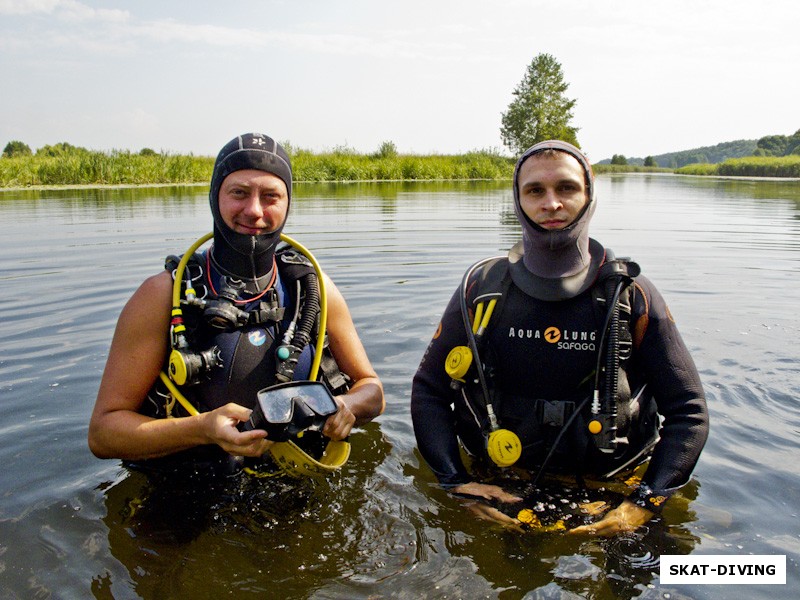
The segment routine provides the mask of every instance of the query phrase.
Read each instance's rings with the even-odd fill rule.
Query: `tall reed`
[[[800,177],[800,156],[796,155],[779,157],[746,157],[729,159],[719,164],[695,164],[687,165],[677,170],[677,174],[702,175],[736,176],[747,177],[767,177],[796,178]]]
[[[214,158],[163,154],[144,155],[121,151],[107,153],[84,151],[54,157],[32,156],[0,159],[0,187],[21,187],[43,185],[127,185],[209,182],[213,167]],[[340,150],[318,154],[300,150],[291,153],[294,180],[311,182],[411,180],[489,180],[511,178],[513,160],[488,151],[476,151],[461,155],[366,155]]]
[[[108,153],[94,152],[77,152],[55,157],[43,157],[39,156],[4,158],[0,159],[0,187],[20,187],[42,185],[123,185],[185,183],[209,181],[213,167],[213,158],[163,154],[148,155],[132,154],[128,152],[113,151]]]
[[[727,160],[718,166],[718,174],[729,176],[772,177],[789,177],[793,178],[800,177],[800,154],[780,157],[747,157]]]
[[[0,187],[96,185],[129,185],[206,183],[211,179],[214,157],[165,154],[136,154],[125,151],[98,152],[82,151],[53,156],[0,157]],[[302,182],[462,180],[503,180],[512,178],[514,159],[492,151],[475,151],[460,155],[412,155],[387,152],[367,155],[343,148],[321,154],[289,147],[295,181]],[[691,164],[674,171],[679,174],[772,177],[800,177],[800,156],[780,157],[748,157],[728,160],[720,164]],[[674,172],[670,169],[624,165],[599,165],[594,165],[595,173],[636,172]]]

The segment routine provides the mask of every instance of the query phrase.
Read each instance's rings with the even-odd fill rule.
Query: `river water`
[[[146,276],[158,271],[166,254],[181,253],[211,226],[205,187],[0,191],[0,588],[1,598],[523,598],[795,598],[800,588],[800,452],[800,353],[798,349],[800,290],[800,182],[710,179],[660,175],[606,175],[598,178],[598,207],[591,234],[622,256],[633,256],[667,299],[704,380],[712,421],[711,436],[690,484],[670,502],[662,517],[637,533],[608,540],[581,539],[557,533],[519,533],[476,519],[455,499],[440,490],[416,451],[409,413],[410,381],[440,314],[466,268],[477,259],[505,251],[519,236],[508,183],[467,183],[296,185],[287,232],[310,248],[346,296],[364,344],[385,386],[387,406],[383,416],[351,436],[353,454],[342,472],[320,483],[237,478],[216,482],[156,482],[124,469],[118,460],[96,460],[87,449],[85,432],[116,319],[126,299]],[[657,577],[660,554],[786,554],[786,586],[666,585]],[[613,490],[578,492],[552,485],[540,501],[545,510],[561,511],[582,499],[613,495]]]

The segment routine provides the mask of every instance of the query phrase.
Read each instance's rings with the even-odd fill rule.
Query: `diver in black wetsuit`
[[[606,535],[637,528],[659,512],[670,495],[689,480],[708,435],[708,414],[699,375],[662,296],[632,261],[616,260],[611,252],[588,236],[588,226],[596,205],[591,165],[580,150],[562,141],[547,141],[532,146],[517,162],[513,184],[515,208],[524,236],[507,256],[481,262],[469,270],[447,307],[413,381],[411,410],[418,447],[442,486],[456,494],[512,503],[521,500],[498,486],[475,481],[460,459],[460,447],[479,460],[489,459],[501,467],[515,465],[534,473],[562,473],[578,477],[605,478],[630,471],[650,458],[640,484],[629,497],[594,524],[573,528],[572,532]],[[515,521],[489,505],[481,508],[484,515],[506,522]]]
[[[293,379],[317,379],[314,361],[336,365],[329,371],[345,375],[346,385],[327,385],[335,395],[326,409],[312,407],[313,395],[306,397],[304,408],[328,417],[318,432],[342,448],[352,428],[378,416],[384,408],[383,388],[361,344],[345,300],[330,279],[318,269],[305,268],[300,255],[289,256],[278,247],[290,207],[293,175],[288,154],[270,136],[252,132],[232,139],[222,148],[215,162],[209,197],[214,226],[212,247],[196,259],[193,245],[184,271],[169,262],[166,269],[144,281],[120,314],[89,427],[88,443],[95,456],[139,462],[179,455],[194,459],[201,453],[227,465],[229,457],[258,459],[268,451],[274,455],[287,444],[270,436],[261,422],[246,426],[263,390],[283,381],[293,386]],[[298,463],[310,458],[283,452],[277,457]],[[306,338],[298,343],[296,334],[306,322]],[[322,323],[323,304],[327,309],[327,329]],[[304,293],[299,286],[300,279],[309,280]],[[315,336],[319,343],[310,359]],[[303,312],[295,322],[291,315]]]

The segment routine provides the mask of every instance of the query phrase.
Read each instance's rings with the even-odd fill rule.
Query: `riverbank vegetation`
[[[630,158],[615,154],[610,161],[602,161],[603,167],[608,170],[608,162],[611,166],[624,165],[635,167],[641,165],[658,165],[680,174],[716,176],[771,177],[796,178],[800,176],[800,129],[791,135],[775,135],[765,136],[757,140],[741,140],[718,144],[714,146],[655,156],[649,156],[644,159]],[[619,170],[632,171],[636,169],[623,167]]]
[[[595,174],[616,173],[673,173],[675,169],[656,167],[658,166],[627,165],[607,164],[594,164],[592,167]]]
[[[514,161],[491,150],[479,150],[460,155],[421,155],[399,154],[392,142],[384,142],[375,154],[360,154],[350,148],[338,148],[331,152],[319,153],[289,148],[295,180],[313,182],[336,181],[476,180],[511,179]]]
[[[719,164],[708,164],[708,163],[688,165],[674,171],[679,174],[714,176],[772,177],[793,178],[800,178],[800,154],[791,156],[773,157],[757,156],[731,159]]]
[[[0,158],[0,187],[60,186],[71,185],[125,185],[207,183],[212,176],[214,157],[186,155],[164,154],[145,149],[138,153],[123,151],[100,152],[72,147],[66,144],[67,150],[59,152],[29,152]],[[461,155],[406,155],[397,153],[393,143],[385,142],[378,151],[372,154],[360,154],[351,149],[344,147],[321,153],[292,148],[291,144],[286,145],[291,157],[295,181],[321,182],[415,180],[476,180],[511,179],[514,161],[491,150],[474,151]]]
[[[34,153],[19,141],[12,152],[5,152],[0,160],[0,188],[12,188],[41,186],[207,184],[211,177],[214,157],[160,153],[146,148],[137,153],[128,151],[99,152],[75,147],[65,143],[45,147]],[[423,155],[399,154],[393,142],[384,142],[375,153],[361,154],[344,146],[320,154],[286,145],[292,160],[295,181],[302,182],[473,180],[510,180],[513,174],[514,159],[495,150],[480,150],[458,155]],[[773,177],[800,178],[800,154],[785,156],[755,156],[731,159],[718,164],[704,163],[689,164],[678,169],[630,164],[594,164],[595,173],[670,173],[713,176]]]
[[[0,187],[58,186],[71,185],[132,185],[209,182],[214,159],[205,157],[154,154],[150,155],[133,154],[129,152],[114,151],[109,153],[89,152],[52,157],[48,156],[13,157],[0,159]]]

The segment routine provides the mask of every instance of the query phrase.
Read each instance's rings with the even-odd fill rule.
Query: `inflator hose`
[[[320,299],[320,291],[317,282],[318,278],[311,274],[307,274],[302,279],[302,284],[305,291],[305,296],[302,314],[292,341],[293,345],[298,348],[303,348],[310,342],[312,330],[315,322]]]
[[[611,302],[611,312],[606,359],[606,382],[604,394],[603,412],[610,417],[610,421],[615,423],[617,415],[617,397],[619,382],[619,368],[620,362],[619,353],[620,323],[619,316],[620,312],[619,303],[619,297],[624,282],[620,281],[615,290]]]

